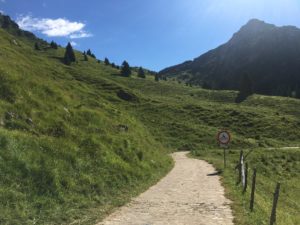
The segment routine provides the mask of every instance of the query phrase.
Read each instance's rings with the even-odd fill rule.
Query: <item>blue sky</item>
[[[111,61],[121,64],[123,60],[127,60],[131,65],[141,66],[158,71],[168,66],[174,65],[194,58],[219,45],[230,39],[233,34],[250,19],[255,18],[278,25],[292,25],[300,27],[300,0],[88,0],[82,1],[68,0],[0,0],[0,10],[9,15],[24,28],[32,31],[40,37],[49,41],[53,40],[64,46],[69,40],[74,44],[76,49],[83,50],[90,48],[100,60],[107,56]]]

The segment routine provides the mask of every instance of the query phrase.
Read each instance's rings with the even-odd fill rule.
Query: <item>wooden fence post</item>
[[[243,193],[245,193],[247,189],[248,181],[248,163],[246,163],[245,172],[245,182],[243,190]]]
[[[255,193],[256,177],[256,170],[255,168],[253,172],[252,183],[251,197],[250,202],[250,210],[253,211],[254,205],[254,197]]]
[[[280,183],[277,183],[273,199],[273,203],[271,215],[270,220],[270,225],[271,225],[275,224],[276,220],[276,211],[279,195],[280,187]]]
[[[244,189],[245,183],[245,166],[244,161],[244,157],[242,154],[241,167],[242,181],[242,186]]]
[[[237,183],[238,185],[241,181],[242,177],[242,165],[241,161],[242,163],[243,154],[243,150],[241,150],[240,155],[238,166],[238,173],[239,171]]]

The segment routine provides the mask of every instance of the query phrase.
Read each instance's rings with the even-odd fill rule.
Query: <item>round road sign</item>
[[[217,136],[217,139],[220,144],[224,144],[225,145],[229,144],[229,143],[231,140],[231,136],[229,132],[227,131],[220,131]]]

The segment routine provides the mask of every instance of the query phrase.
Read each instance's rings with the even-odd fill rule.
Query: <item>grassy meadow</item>
[[[272,150],[255,148],[253,149],[244,149],[244,154],[250,153],[246,160],[249,166],[249,174],[247,191],[243,193],[241,184],[237,185],[238,175],[238,171],[234,169],[238,163],[240,152],[239,150],[227,150],[227,165],[225,171],[223,164],[223,150],[218,149],[212,150],[193,151],[192,155],[198,158],[206,160],[214,165],[219,172],[221,170],[222,182],[226,189],[226,194],[233,202],[232,206],[234,213],[236,224],[245,224],[249,225],[262,224],[260,225],[269,224],[273,200],[273,194],[278,181],[281,185],[277,210],[277,225],[295,225],[300,224],[300,218],[299,214],[300,206],[300,189],[299,185],[300,175],[300,149],[276,149]],[[256,189],[253,213],[249,210],[253,170],[255,167],[257,171],[256,180]]]

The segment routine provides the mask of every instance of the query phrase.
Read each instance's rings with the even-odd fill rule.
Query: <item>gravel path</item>
[[[210,175],[215,172],[213,166],[204,161],[186,157],[187,152],[179,152],[172,155],[175,161],[175,165],[172,171],[158,183],[142,194],[134,199],[127,205],[117,210],[97,225],[197,225],[232,225],[233,216],[229,205],[230,201],[224,197],[224,188],[222,187],[218,176]]]

